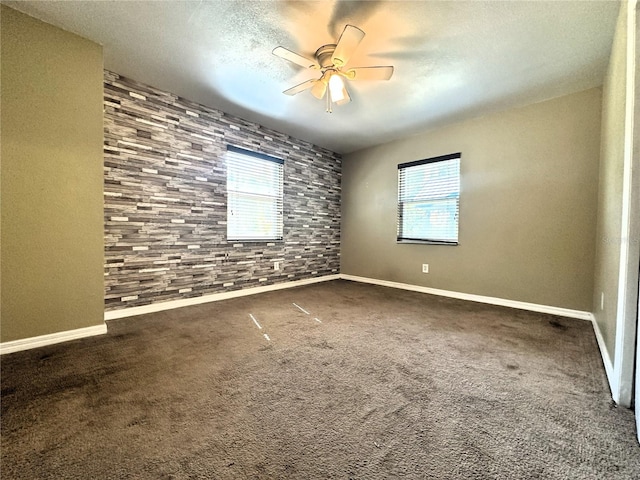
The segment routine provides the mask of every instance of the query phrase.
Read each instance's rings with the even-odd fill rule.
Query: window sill
[[[408,239],[398,239],[397,242],[399,244],[413,244],[434,245],[453,246],[457,246],[460,244],[457,242],[438,241],[432,240]]]
[[[268,243],[279,244],[283,244],[285,243],[283,239],[227,239],[226,242],[228,244],[244,244],[263,245]]]

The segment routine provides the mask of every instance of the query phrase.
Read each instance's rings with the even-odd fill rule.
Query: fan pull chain
[[[327,89],[326,98],[326,112],[328,113],[332,113],[332,104],[331,91],[328,87]]]

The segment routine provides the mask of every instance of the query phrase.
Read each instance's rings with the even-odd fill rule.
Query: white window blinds
[[[257,241],[272,240],[281,240],[283,236],[283,170],[284,160],[232,146],[228,146],[226,156],[227,178],[227,240],[253,240]]]
[[[460,153],[448,155],[422,160],[398,164],[398,181],[399,189],[398,198],[397,241],[402,242],[421,242],[457,245],[458,240],[459,205],[460,187]]]

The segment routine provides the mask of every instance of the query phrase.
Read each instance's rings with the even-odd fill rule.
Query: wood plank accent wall
[[[104,102],[105,309],[111,310],[338,273],[340,264],[341,186],[341,157],[337,154],[258,125],[105,71]],[[232,243],[226,242],[226,172],[224,156],[228,144],[271,155],[284,159],[284,241]],[[275,261],[280,262],[280,270],[274,270]]]

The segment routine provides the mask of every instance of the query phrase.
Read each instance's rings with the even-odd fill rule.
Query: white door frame
[[[640,444],[640,347],[640,315],[637,313],[640,312],[640,293],[638,296],[638,301],[636,321],[637,328],[636,329],[637,334],[636,345],[636,354],[635,377],[635,408],[636,430],[638,441]],[[640,292],[640,282],[638,287]]]
[[[634,78],[627,77],[635,87],[635,92],[632,97],[635,103],[632,109],[632,117],[633,127],[631,132],[632,138],[632,166],[635,171],[635,185],[632,178],[632,186],[636,188],[632,193],[630,214],[632,218],[636,217],[636,224],[640,215],[640,198],[638,180],[638,171],[640,167],[640,74],[634,65],[632,74]],[[636,313],[635,317],[636,331],[635,356],[635,411],[637,439],[640,443],[640,280],[636,281]],[[633,0],[628,7],[631,11],[628,25],[631,30],[630,35],[634,37],[628,44],[632,50],[633,62],[635,62],[636,53],[640,51],[640,37],[637,30],[640,25],[640,12],[637,5],[637,0]],[[636,228],[635,234],[636,244],[630,246],[636,253],[640,252],[640,233]],[[640,278],[640,265],[636,256],[635,268]],[[629,268],[635,267],[629,263]]]
[[[638,310],[638,267],[640,263],[640,246],[638,242],[640,235],[640,191],[639,153],[638,140],[633,137],[638,129],[634,124],[636,104],[640,103],[635,101],[636,66],[635,62],[636,50],[636,32],[637,0],[628,0],[627,9],[626,28],[627,32],[626,59],[626,88],[622,212],[622,222],[620,234],[620,255],[616,327],[616,338],[612,388],[612,395],[615,402],[622,406],[630,407],[633,396]]]

